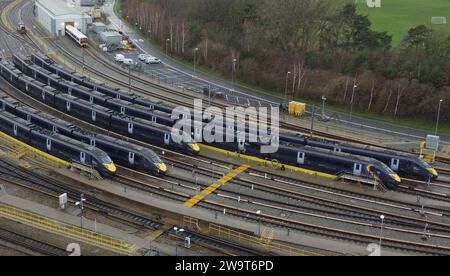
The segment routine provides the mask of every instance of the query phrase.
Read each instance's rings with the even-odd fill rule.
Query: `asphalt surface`
[[[194,72],[194,68],[181,63],[167,56],[156,47],[146,40],[142,35],[137,33],[132,29],[115,14],[113,8],[115,0],[108,0],[104,7],[104,11],[110,15],[110,21],[115,25],[123,30],[137,46],[144,52],[160,58],[164,64],[168,65],[174,70],[182,74],[190,76],[196,76],[199,81],[203,82],[205,87],[210,86],[222,88],[222,90],[234,90],[234,94],[252,99],[258,99],[262,102],[270,103],[276,105],[283,103],[284,99],[270,95],[265,94],[234,83],[217,78],[198,71]],[[426,131],[421,130],[369,119],[349,115],[344,113],[326,112],[326,116],[335,118],[343,124],[350,124],[358,127],[362,127],[382,132],[403,135],[412,138],[423,139],[430,133]],[[441,140],[445,143],[450,143],[450,135],[445,135],[441,134]],[[310,112],[313,110],[310,106]]]

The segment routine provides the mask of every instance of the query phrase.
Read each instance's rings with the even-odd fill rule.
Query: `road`
[[[136,32],[132,29],[115,14],[114,9],[115,0],[108,0],[103,7],[105,13],[109,15],[109,19],[112,23],[123,30],[137,46],[141,50],[145,53],[153,55],[161,59],[163,63],[171,67],[172,69],[190,76],[196,76],[198,80],[204,82],[205,86],[212,85],[227,90],[234,90],[234,93],[253,99],[259,99],[263,102],[267,102],[274,105],[278,105],[286,101],[282,98],[266,94],[263,92],[252,89],[197,71],[194,72],[194,68],[184,64],[167,56],[140,34]],[[345,113],[331,112],[326,111],[326,116],[336,118],[343,124],[352,125],[381,132],[400,135],[416,139],[424,140],[427,134],[435,134],[421,130],[397,125],[393,124],[350,115]],[[446,144],[450,144],[450,135],[439,134],[441,141]],[[309,107],[310,114],[313,107]]]

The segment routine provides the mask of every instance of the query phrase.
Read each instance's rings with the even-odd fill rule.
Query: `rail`
[[[311,251],[303,250],[280,243],[273,241],[274,237],[274,232],[267,229],[263,230],[260,237],[255,236],[243,233],[215,224],[210,224],[208,229],[209,235],[214,235],[218,237],[225,238],[229,240],[247,244],[251,246],[269,251],[276,251],[291,256],[320,256],[320,254]]]
[[[49,232],[78,240],[117,253],[127,255],[132,255],[135,251],[135,246],[125,242],[125,241],[91,231],[86,229],[82,229],[78,227],[47,218],[24,210],[18,209],[8,205],[0,204],[0,216],[18,222]]]

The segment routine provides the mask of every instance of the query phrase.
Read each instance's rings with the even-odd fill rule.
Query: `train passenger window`
[[[303,152],[298,152],[297,155],[297,163],[300,164],[304,164],[305,162],[305,153]]]
[[[80,152],[80,161],[83,165],[86,161],[86,154],[84,152]]]
[[[170,135],[166,133],[164,136],[164,141],[165,145],[169,145],[170,143]]]
[[[134,165],[135,159],[135,153],[131,152],[129,152],[129,164]]]

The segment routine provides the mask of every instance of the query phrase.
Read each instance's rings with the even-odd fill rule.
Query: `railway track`
[[[85,194],[84,192],[70,187],[66,184],[56,180],[38,174],[34,172],[28,171],[22,168],[18,168],[12,164],[4,160],[0,160],[0,179],[8,183],[21,186],[30,189],[41,192],[53,197],[57,197],[63,193],[67,193],[69,200],[73,203],[79,199],[81,194]],[[132,212],[111,203],[106,202],[86,194],[86,207],[92,210],[123,221],[151,229],[159,229],[162,225],[161,223],[149,217]]]
[[[373,235],[347,230],[345,230],[289,219],[267,214],[261,214],[257,215],[253,210],[221,203],[210,200],[205,200],[196,206],[217,212],[221,212],[225,209],[228,215],[239,217],[246,220],[257,221],[263,222],[265,226],[270,226],[288,228],[330,238],[355,242],[365,244],[378,241],[379,235]],[[423,254],[440,255],[446,255],[450,254],[450,247],[441,246],[430,244],[420,243],[392,238],[385,238],[383,244],[387,247],[409,252],[414,252]],[[191,197],[186,194],[159,187],[151,187],[159,192],[163,191],[164,194],[171,194],[171,198],[177,198],[180,203],[184,202]],[[138,181],[132,178],[126,178],[127,183],[132,182],[135,187],[141,185],[147,188],[149,187],[147,183],[143,181]],[[373,223],[373,227],[378,228],[381,226]],[[416,236],[422,233],[416,232]]]
[[[64,250],[50,244],[40,241],[12,232],[2,228],[0,228],[0,240],[4,241],[11,244],[15,245],[14,249],[21,251],[20,248],[24,248],[33,252],[41,254],[45,256],[67,256],[68,252]]]

